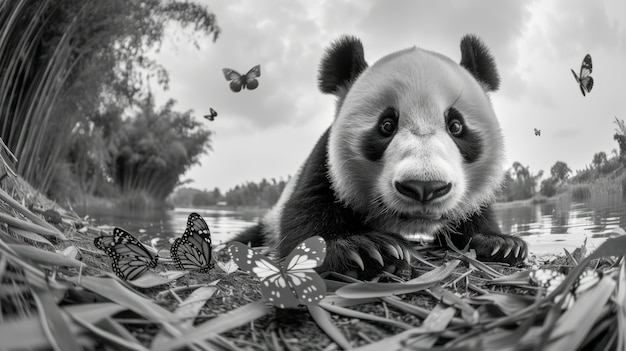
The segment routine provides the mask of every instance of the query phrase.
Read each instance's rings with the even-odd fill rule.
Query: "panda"
[[[275,248],[278,256],[284,259],[299,243],[317,234],[326,240],[327,247],[326,259],[318,271],[335,271],[365,279],[386,272],[405,270],[409,267],[413,245],[410,240],[418,235],[434,237],[444,247],[451,241],[458,248],[473,248],[480,260],[519,264],[527,256],[527,245],[521,238],[501,233],[490,205],[503,180],[504,145],[502,132],[487,94],[498,89],[500,81],[494,59],[482,41],[476,35],[465,35],[461,41],[461,59],[459,64],[438,53],[415,47],[391,53],[370,66],[365,62],[362,42],[354,36],[343,36],[333,43],[323,57],[319,70],[319,88],[324,93],[335,95],[337,101],[335,119],[318,141],[304,163],[288,183],[276,205],[254,226],[240,233],[234,240],[258,246],[265,245]]]

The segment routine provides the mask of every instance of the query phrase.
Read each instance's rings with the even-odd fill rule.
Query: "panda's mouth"
[[[430,213],[424,212],[416,212],[412,213],[400,213],[398,217],[402,220],[418,220],[434,222],[438,222],[443,220],[444,216],[441,214]]]

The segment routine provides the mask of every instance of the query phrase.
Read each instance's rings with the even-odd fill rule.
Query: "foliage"
[[[571,170],[566,163],[561,161],[557,161],[550,169],[551,177],[556,180],[560,182],[562,182],[566,180],[571,172],[573,172]]]
[[[157,200],[163,200],[171,193],[178,183],[179,177],[193,165],[199,161],[199,156],[208,151],[211,132],[203,128],[203,121],[193,118],[190,111],[182,113],[171,110],[175,103],[172,99],[161,109],[155,110],[153,98],[149,96],[139,103],[139,109],[134,117],[123,120],[116,147],[110,157],[109,171],[114,182],[119,186],[123,193],[129,192],[144,191]]]
[[[594,167],[595,168],[599,168],[606,164],[607,160],[607,156],[605,152],[602,151],[595,154],[594,155],[592,160],[592,164]]]
[[[578,185],[574,185],[571,189],[571,192],[572,200],[577,201],[584,201],[590,198],[592,194],[591,188],[589,185],[585,184],[576,184]]]
[[[77,125],[85,131],[89,112],[98,108],[106,100],[122,103],[122,96],[128,105],[144,98],[147,80],[154,76],[162,85],[167,86],[168,74],[160,65],[146,57],[145,53],[160,44],[166,25],[173,22],[192,27],[196,31],[217,36],[219,32],[214,15],[202,6],[189,2],[150,0],[109,0],[105,1],[81,0],[18,0],[0,2],[0,108],[0,136],[19,159],[18,172],[39,189],[46,192],[51,188],[55,172],[64,168],[58,165],[71,147],[82,141],[72,137]],[[93,177],[90,169],[97,166],[83,163],[79,167],[79,176]],[[77,180],[82,188],[93,187],[93,180]]]
[[[524,167],[520,162],[514,162],[512,166],[505,174],[505,178],[503,187],[499,195],[499,200],[504,201],[511,201],[529,199],[536,193],[536,188],[538,180],[543,176],[543,171],[539,171],[536,175],[531,174],[528,167]]]
[[[557,192],[557,185],[556,187],[557,182],[552,178],[549,178],[542,181],[540,187],[540,194],[544,196],[549,197],[554,196]]]
[[[265,179],[258,183],[252,182],[247,182],[244,184],[235,186],[235,188],[230,189],[223,195],[218,187],[211,191],[206,190],[202,191],[190,188],[181,188],[176,190],[169,200],[176,206],[188,207],[189,206],[213,206],[220,202],[224,202],[230,206],[250,206],[266,208],[273,206],[278,200],[283,190],[286,185],[286,181],[282,180],[278,181],[272,177],[271,182]]]

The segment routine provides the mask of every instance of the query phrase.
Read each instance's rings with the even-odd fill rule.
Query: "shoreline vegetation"
[[[317,306],[284,310],[274,308],[263,301],[258,281],[239,271],[228,274],[216,266],[207,274],[190,272],[183,278],[150,284],[121,281],[111,273],[110,259],[93,245],[94,238],[108,233],[44,197],[20,178],[8,177],[0,185],[2,189],[0,239],[0,281],[4,287],[1,294],[0,345],[7,349],[35,349],[56,348],[61,350],[102,349],[167,350],[202,345],[209,349],[232,350],[286,349],[313,350],[335,350],[351,348],[358,350],[460,349],[507,350],[545,349],[550,350],[582,350],[602,345],[608,350],[621,349],[625,334],[618,321],[625,317],[621,292],[626,286],[624,255],[626,251],[626,235],[617,236],[588,255],[585,246],[550,261],[534,260],[525,266],[513,267],[476,261],[470,252],[459,250],[447,251],[426,245],[418,247],[410,272],[411,281],[390,274],[376,282],[363,283],[338,274],[324,275],[328,296]],[[175,272],[168,259],[167,250],[161,250],[157,278]],[[566,273],[568,278],[535,282],[539,274],[557,274]],[[575,278],[587,274],[596,277],[581,289]],[[42,215],[44,207],[56,211],[61,221]],[[21,204],[31,200],[33,212]],[[215,252],[217,263],[222,261],[220,252]],[[573,338],[561,338],[562,334],[577,335]],[[566,299],[567,291],[577,295]]]

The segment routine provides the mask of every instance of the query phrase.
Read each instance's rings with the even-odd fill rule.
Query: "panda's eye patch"
[[[454,137],[459,137],[463,134],[464,128],[463,122],[463,118],[459,111],[451,107],[446,112],[446,121],[448,130]]]
[[[395,132],[397,125],[398,118],[396,110],[393,108],[389,107],[382,113],[379,119],[379,131],[382,136],[387,137],[391,136]]]

